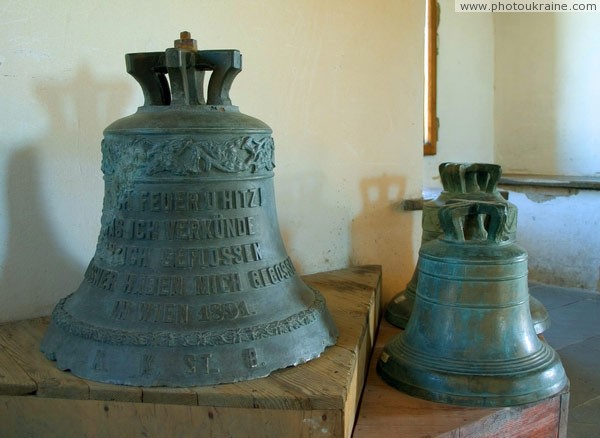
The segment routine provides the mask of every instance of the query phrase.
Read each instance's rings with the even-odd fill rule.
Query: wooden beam
[[[426,64],[425,69],[425,112],[424,116],[425,120],[424,135],[424,155],[435,155],[437,152],[438,128],[437,105],[437,32],[439,21],[439,7],[436,0],[426,0],[425,41],[426,52],[425,57]]]

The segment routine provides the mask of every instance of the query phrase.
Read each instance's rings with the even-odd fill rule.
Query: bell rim
[[[377,374],[389,385],[409,395],[434,402],[448,404],[471,407],[503,407],[524,405],[541,401],[558,394],[565,390],[569,385],[568,378],[565,377],[552,385],[542,389],[537,389],[526,393],[514,394],[475,394],[471,395],[429,390],[394,378],[377,363]]]
[[[282,337],[283,342],[268,337],[249,345],[233,344],[217,350],[211,347],[159,347],[145,348],[141,346],[130,348],[119,346],[102,344],[95,341],[83,340],[59,332],[60,338],[48,341],[45,337],[41,350],[48,360],[55,361],[57,368],[87,380],[112,384],[141,387],[198,387],[239,382],[267,377],[276,371],[311,361],[323,355],[329,347],[335,345],[338,334],[328,313],[323,319],[300,329],[304,333],[294,334],[295,344],[303,343],[303,348],[299,350],[287,347],[290,341]],[[248,357],[251,350],[263,351],[263,358],[259,364],[248,364]],[[144,357],[150,357],[151,372],[143,370]],[[264,358],[264,353],[276,349],[282,350],[280,354]],[[218,368],[209,368],[208,358],[216,362]],[[193,372],[187,359],[193,357]],[[52,335],[52,331],[57,328],[51,326],[46,333]],[[125,353],[127,357],[127,361],[120,361]],[[98,360],[99,351],[103,356],[102,361]],[[232,361],[231,357],[238,357],[238,361]],[[202,366],[206,367],[205,371],[200,370]],[[283,335],[291,336],[294,332]]]
[[[545,350],[542,355],[537,354],[537,359],[531,358],[528,368],[516,363],[511,367],[504,366],[511,360],[503,361],[488,369],[487,374],[465,369],[451,369],[443,368],[444,363],[451,362],[443,358],[429,356],[426,364],[421,359],[407,358],[403,355],[406,351],[389,351],[390,343],[397,347],[405,333],[400,333],[389,341],[378,360],[376,368],[378,375],[388,384],[410,395],[437,402],[476,407],[495,407],[519,405],[535,402],[559,393],[569,383],[558,354],[552,347],[542,342],[540,350]],[[480,389],[467,395],[468,386],[465,380]],[[495,367],[497,372],[500,364],[505,368],[502,373],[488,372]],[[555,376],[544,385],[543,376],[551,375]],[[503,392],[493,390],[503,386],[509,388]],[[521,388],[536,388],[528,391]],[[426,387],[427,382],[431,384],[431,388]],[[520,362],[528,362],[527,358]],[[473,364],[479,365],[482,361]]]
[[[469,358],[461,359],[454,359],[440,355],[434,355],[403,342],[406,336],[406,331],[399,334],[388,343],[382,353],[382,357],[386,355],[393,358],[402,358],[403,363],[425,368],[438,372],[443,372],[447,374],[478,376],[514,376],[521,374],[530,373],[542,369],[552,363],[560,361],[558,353],[545,342],[539,341],[539,349],[525,356],[518,357],[491,359],[482,359],[475,361]]]

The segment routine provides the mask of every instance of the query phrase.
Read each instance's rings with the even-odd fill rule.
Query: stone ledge
[[[569,189],[594,190],[600,190],[600,177],[596,176],[578,176],[546,175],[526,174],[506,173],[500,178],[499,185],[503,186],[534,187],[562,188]]]

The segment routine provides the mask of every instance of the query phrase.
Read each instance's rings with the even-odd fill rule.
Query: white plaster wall
[[[478,14],[456,13],[454,9],[454,0],[441,0],[440,5],[441,13],[439,33],[437,111],[440,122],[437,155],[424,157],[424,189],[441,189],[438,168],[440,163],[451,161],[456,162],[493,162],[494,126],[494,27],[492,14]]]
[[[593,191],[581,191],[575,193],[566,189],[536,190],[529,188],[518,192],[510,191],[509,200],[518,206],[518,228],[517,237],[518,243],[528,251],[529,279],[545,283],[600,291],[600,234],[594,231],[600,226],[600,213],[598,193]]]
[[[128,52],[155,51],[171,46],[181,30],[190,30],[202,48],[238,48],[244,54],[244,71],[236,78],[230,95],[241,111],[264,120],[273,128],[276,145],[276,186],[278,216],[288,251],[301,273],[331,270],[354,264],[375,263],[384,265],[384,292],[389,296],[405,284],[412,272],[420,231],[419,213],[398,212],[393,206],[402,198],[419,196],[423,179],[422,130],[423,1],[417,0],[341,0],[165,1],[66,0],[59,2],[1,0],[0,81],[0,266],[0,322],[48,314],[58,300],[76,288],[94,251],[99,227],[103,187],[100,169],[100,142],[103,128],[114,120],[133,112],[143,101],[136,82],[126,74],[123,55]]]
[[[600,16],[596,13],[510,14],[494,14],[496,27],[495,48],[496,59],[495,64],[495,155],[506,171],[511,172],[557,175],[600,175],[600,124],[597,119],[600,112],[600,83],[597,78],[600,67]]]
[[[597,79],[600,68],[600,15],[591,13],[579,14],[495,14],[495,158],[506,172],[558,175],[577,175],[600,176],[600,84]],[[520,193],[510,193],[510,199],[519,209],[518,240],[529,253],[530,275],[532,279],[546,283],[600,290],[600,241],[595,231],[600,223],[600,192],[522,188]]]

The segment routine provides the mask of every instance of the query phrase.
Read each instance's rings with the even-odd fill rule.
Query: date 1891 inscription
[[[180,324],[186,324],[192,322],[202,322],[232,320],[247,317],[252,315],[245,301],[218,303],[214,303],[194,306],[186,304],[174,303],[148,302],[143,302],[124,300],[117,300],[112,311],[112,318],[116,320],[127,321],[157,323]]]

